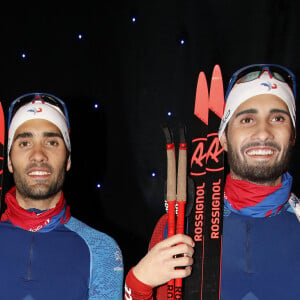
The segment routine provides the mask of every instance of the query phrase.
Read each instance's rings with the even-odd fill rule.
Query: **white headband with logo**
[[[40,101],[34,101],[23,106],[19,108],[13,117],[9,128],[8,135],[8,155],[9,155],[11,147],[14,137],[16,131],[20,125],[29,120],[38,119],[43,119],[48,121],[52,123],[58,127],[62,135],[67,149],[71,153],[71,145],[70,140],[69,131],[66,119],[64,115],[59,108],[46,102]]]
[[[248,82],[235,84],[229,94],[226,101],[223,117],[221,121],[218,134],[220,139],[230,119],[233,115],[236,109],[244,102],[250,98],[259,95],[266,94],[270,94],[275,95],[284,101],[288,107],[294,128],[296,127],[296,110],[295,99],[292,91],[288,84],[284,82],[278,80],[274,78],[270,78],[268,74],[263,73],[259,78]]]

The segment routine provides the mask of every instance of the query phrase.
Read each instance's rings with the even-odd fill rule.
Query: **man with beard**
[[[71,216],[69,207],[66,202],[62,190],[66,173],[71,168],[71,146],[69,133],[70,129],[67,109],[64,103],[58,98],[52,95],[44,93],[33,93],[24,95],[13,101],[9,109],[8,124],[8,169],[13,175],[15,186],[5,196],[6,209],[1,217],[0,228],[0,238],[2,242],[0,249],[0,273],[1,299],[65,299],[118,299],[122,298],[123,274],[122,256],[118,246],[112,238],[101,232],[95,230]]]
[[[300,248],[299,199],[291,193],[292,176],[287,172],[296,135],[296,109],[295,105],[296,89],[294,74],[285,67],[277,65],[249,65],[235,72],[230,81],[225,98],[226,104],[219,131],[220,142],[227,154],[230,171],[226,178],[222,251],[221,300],[290,299],[300,299],[300,292],[298,280],[300,274],[300,260],[296,258]],[[165,268],[151,268],[160,260],[160,267],[173,260],[171,267],[184,265],[176,262],[176,256],[161,256],[172,248],[173,243],[165,243],[170,239],[166,239],[158,244],[127,274],[125,292],[131,293],[133,299],[167,299],[162,291],[167,281],[174,277],[174,269],[171,273]],[[156,294],[153,287],[159,287]],[[139,297],[143,293],[148,297]],[[185,253],[191,255],[192,251]]]

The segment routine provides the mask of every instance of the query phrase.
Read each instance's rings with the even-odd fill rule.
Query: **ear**
[[[71,167],[71,156],[69,153],[69,156],[67,160],[66,171],[69,171]]]
[[[8,160],[8,169],[10,173],[13,173],[13,169],[10,158]]]
[[[223,148],[226,152],[228,151],[227,138],[225,133],[224,131],[220,139],[220,142]]]
[[[295,136],[291,141],[291,145],[294,146],[295,146],[296,140]]]

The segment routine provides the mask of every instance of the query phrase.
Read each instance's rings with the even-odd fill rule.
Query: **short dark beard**
[[[277,180],[282,174],[288,170],[289,164],[291,159],[293,146],[291,140],[281,160],[276,162],[270,166],[259,165],[252,166],[248,165],[247,161],[242,161],[238,155],[233,149],[227,137],[228,152],[227,153],[228,162],[231,170],[238,176],[243,180],[262,185],[269,185]],[[280,147],[276,144],[272,142],[269,142],[262,145],[270,146],[280,150]],[[262,144],[263,143],[259,143],[251,146],[261,146]],[[249,145],[246,146],[249,147]],[[241,151],[243,153],[245,152]]]
[[[43,188],[39,188],[39,183],[42,187],[44,185],[43,181],[39,182],[33,187],[29,186],[20,173],[16,172],[15,167],[14,170],[13,175],[17,191],[25,198],[33,200],[46,200],[57,194],[58,192],[62,190],[65,178],[67,161],[61,168],[58,173],[57,179],[50,184],[47,189]],[[38,164],[39,167],[45,167],[52,171],[52,167],[46,164]],[[37,166],[37,164],[33,164],[29,166],[28,165],[27,169]]]

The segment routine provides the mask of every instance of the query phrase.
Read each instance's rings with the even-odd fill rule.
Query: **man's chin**
[[[32,199],[33,200],[44,200],[48,199],[55,194],[54,192],[50,191],[49,186],[42,184],[38,184],[33,187],[32,186],[28,192],[27,190],[27,197]]]
[[[273,185],[281,176],[283,172],[281,169],[275,169],[271,167],[264,167],[260,166],[254,166],[252,167],[248,166],[248,168],[243,170],[242,171],[237,173],[237,177],[238,176],[244,180],[257,184],[264,185]]]

